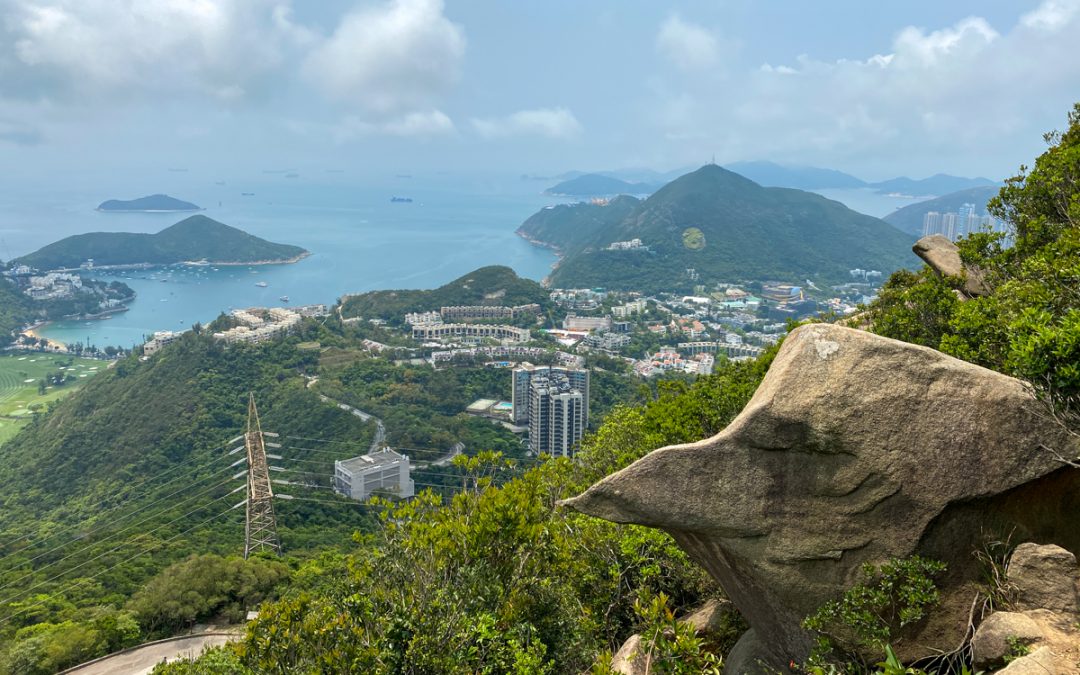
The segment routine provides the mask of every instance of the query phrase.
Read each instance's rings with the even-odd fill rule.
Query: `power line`
[[[141,507],[126,515],[109,523],[93,528],[85,533],[82,537],[78,537],[67,542],[56,546],[46,551],[35,556],[27,561],[28,565],[49,554],[88,537],[92,534],[108,526],[115,525],[165,500],[184,492],[201,483],[230,469],[232,467],[225,467],[213,473],[205,476],[184,487]],[[181,500],[177,505],[181,504],[193,498],[191,496]],[[152,520],[153,517],[141,520],[139,524]],[[104,540],[100,540],[97,542],[106,541],[116,535],[112,535]],[[128,530],[135,526],[129,526],[120,532]],[[159,515],[169,509],[166,509],[156,514]],[[0,590],[7,587],[3,586]],[[205,492],[199,494],[205,494]]]
[[[35,589],[40,587],[88,564],[118,550],[130,542],[125,542],[116,546],[111,549],[47,579],[36,584],[16,595],[0,601],[0,605],[8,604],[24,596]],[[231,493],[227,493],[205,505],[196,508],[181,516],[166,523],[164,523],[141,535],[146,536],[186,518],[192,514],[230,496]],[[70,555],[60,561],[66,560]]]
[[[138,495],[129,497],[123,502],[95,515],[99,519],[112,512],[130,505],[137,500],[163,488],[172,483],[185,478],[186,474],[176,477],[158,486],[153,490],[148,490]],[[35,542],[30,543],[23,547],[0,556],[0,561],[55,538],[70,529],[74,525],[67,525],[57,532]],[[139,484],[140,487],[180,470],[197,458],[188,458],[166,471],[156,475],[152,478]],[[29,533],[7,543],[9,545],[33,536],[34,533]],[[218,459],[227,455],[212,456],[209,462],[200,462],[201,467],[207,465]],[[90,508],[94,509],[112,500],[102,500]],[[212,452],[226,448],[228,444],[210,449]]]
[[[5,590],[25,580],[46,569],[48,569],[107,541],[114,538],[138,525],[141,525],[165,513],[166,509],[156,514],[109,536],[105,538],[91,543],[57,560],[42,567],[32,570],[27,574],[21,577],[17,580],[0,587],[0,590]],[[181,500],[177,505],[190,501],[217,488],[229,484],[228,480],[215,485],[191,497]],[[150,534],[166,526],[184,518],[210,504],[197,508],[178,518],[158,526],[144,534]],[[123,543],[109,551],[68,570],[77,569],[82,566],[114,551],[123,546]],[[232,493],[227,494],[217,498],[210,503],[214,503],[228,496]],[[0,601],[0,605],[10,601],[10,600],[4,601]],[[30,590],[41,585],[33,586]],[[63,572],[58,576],[63,576]]]
[[[149,548],[115,564],[88,577],[81,578],[53,593],[63,594],[81,584],[95,579],[153,550],[171,542],[183,536],[215,519],[231,512],[232,507],[223,511],[168,539],[153,545]],[[0,619],[0,624],[4,623],[17,616],[33,608],[43,606],[44,602],[29,605]]]

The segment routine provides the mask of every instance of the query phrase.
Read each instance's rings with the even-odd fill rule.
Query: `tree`
[[[892,277],[868,312],[877,333],[933,347],[946,353],[1029,381],[1047,404],[1048,415],[1076,436],[1080,434],[1080,102],[1068,114],[1068,129],[1044,136],[1049,146],[1030,169],[1022,166],[988,205],[992,214],[1010,224],[1010,236],[998,233],[976,233],[958,242],[965,266],[978,272],[990,292],[983,296],[961,302],[952,296],[950,283],[925,269],[917,274],[902,272]]]

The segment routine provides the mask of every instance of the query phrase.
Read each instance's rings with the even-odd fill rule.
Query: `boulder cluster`
[[[1063,675],[1080,673],[1080,571],[1075,555],[1059,546],[1025,543],[1016,548],[1008,564],[1006,593],[1012,597],[1007,610],[992,613],[978,626],[971,643],[974,664],[977,670],[991,671],[1010,675],[1045,674]]]

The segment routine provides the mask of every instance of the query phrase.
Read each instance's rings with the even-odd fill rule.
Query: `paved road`
[[[185,658],[197,657],[205,647],[222,645],[231,640],[237,639],[240,635],[216,633],[207,635],[198,635],[145,646],[65,671],[63,675],[145,675],[151,672],[153,668],[164,660],[173,661]]]

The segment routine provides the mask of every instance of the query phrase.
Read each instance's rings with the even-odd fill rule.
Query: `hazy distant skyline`
[[[299,2],[277,0],[0,0],[0,164],[30,175],[62,170],[126,171],[152,167],[346,169],[368,172],[410,170],[536,173],[640,167],[664,170],[716,161],[763,160],[836,168],[872,180],[906,174],[916,178],[937,172],[1003,178],[1042,152],[1042,133],[1061,127],[1073,102],[1080,98],[1080,0],[986,2],[913,0],[900,5],[849,0],[814,3],[738,0],[657,3],[640,0],[505,2],[410,0]]]

